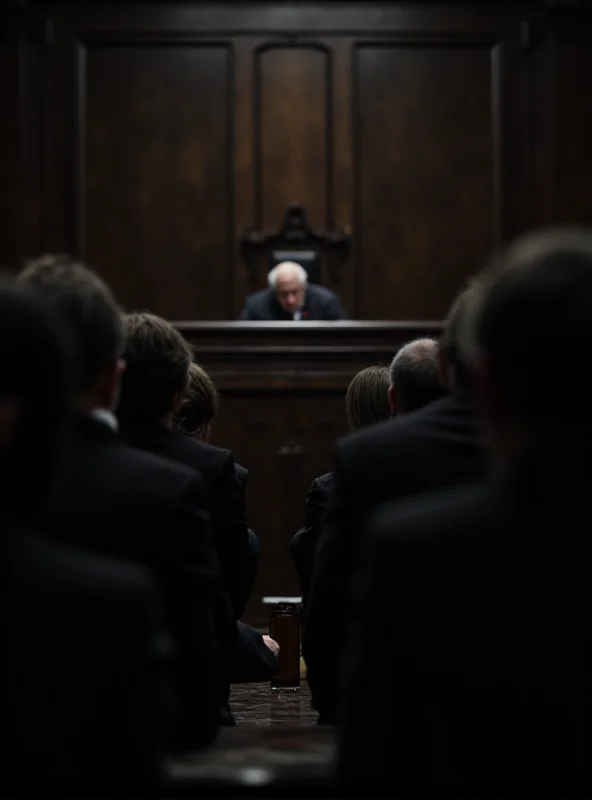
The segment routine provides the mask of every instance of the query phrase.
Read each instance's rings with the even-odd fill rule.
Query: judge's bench
[[[306,493],[313,478],[332,470],[332,451],[335,440],[348,432],[344,398],[350,380],[360,370],[369,365],[388,365],[401,345],[420,336],[439,336],[440,323],[432,322],[197,322],[184,321],[174,323],[192,344],[196,359],[212,376],[221,395],[220,409],[213,427],[212,443],[231,449],[237,462],[250,470],[246,496],[248,522],[261,541],[259,576],[244,620],[256,625],[265,625],[267,621],[262,599],[266,595],[299,595],[299,586],[288,549],[290,538],[303,523]]]

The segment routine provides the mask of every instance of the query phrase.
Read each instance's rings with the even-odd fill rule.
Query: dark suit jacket
[[[234,462],[235,472],[242,489],[244,493],[245,492],[249,474],[248,470],[238,463]]]
[[[339,298],[333,291],[317,285],[309,284],[306,291],[305,304],[302,310],[302,320],[321,320],[334,321],[348,319]],[[270,289],[263,289],[248,296],[243,310],[239,319],[254,321],[288,321],[294,319],[292,315],[283,310],[277,299],[274,291]]]
[[[134,429],[128,426],[121,431],[129,443],[193,468],[202,476],[206,487],[214,534],[214,541],[221,566],[225,589],[231,600],[236,621],[241,616],[255,581],[258,555],[258,542],[255,534],[248,530],[245,517],[244,492],[248,471],[234,462],[229,451],[197,441],[159,425],[150,428]],[[265,646],[260,632],[241,623],[235,626],[231,645],[224,649],[230,680],[236,682],[269,680],[278,667],[277,657]]]
[[[381,508],[369,522],[367,559],[355,604],[356,616],[344,676],[346,690],[341,741],[340,770],[342,781],[368,798],[378,789],[382,796],[467,797],[555,797],[590,796],[592,789],[592,728],[590,586],[589,492],[592,481],[592,446],[540,445],[513,469],[473,489],[422,498],[408,504]]]
[[[219,645],[221,626],[216,630],[214,615],[219,606],[221,587],[209,520],[206,512],[203,485],[193,471],[127,445],[104,423],[80,416],[75,423],[72,461],[67,465],[68,478],[57,501],[50,520],[52,532],[67,543],[136,561],[151,567],[158,576],[177,653],[174,675],[175,688],[180,698],[181,717],[177,729],[176,746],[180,748],[201,746],[210,742],[217,728],[221,707],[226,705],[230,680],[225,672]],[[232,624],[231,612],[228,608],[228,626]],[[228,637],[236,634],[228,628]]]
[[[261,682],[269,680],[277,671],[279,664],[278,659],[265,644],[259,631],[239,621],[237,646],[231,666],[231,681],[236,682]],[[255,533],[249,528],[249,536],[253,566],[253,584],[256,576],[259,554],[259,542]],[[235,471],[241,487],[245,492],[249,474],[248,470],[241,465],[235,462]]]
[[[215,545],[221,566],[224,587],[232,602],[235,618],[239,620],[252,589],[255,576],[251,554],[244,499],[244,492],[236,474],[234,462],[230,451],[197,441],[182,434],[170,430],[159,424],[135,428],[127,424],[121,427],[122,435],[129,444],[187,466],[199,473],[205,486],[208,508],[211,518]]]
[[[329,497],[334,485],[334,473],[330,472],[320,476],[314,479],[307,494],[305,504],[305,526],[296,533],[290,543],[290,550],[300,582],[303,601],[305,605],[309,590],[313,568],[314,555],[320,532],[321,525],[326,509]]]
[[[1,796],[75,797],[154,796],[162,787],[164,746],[167,742],[170,709],[166,681],[172,658],[172,643],[164,628],[159,594],[151,572],[131,563],[120,563],[74,550],[30,532],[11,529],[0,532],[2,600],[2,689],[0,693],[0,721],[4,730],[0,792]],[[206,736],[211,739],[216,729],[212,718]]]
[[[316,549],[312,583],[305,614],[303,634],[303,649],[314,706],[320,713],[322,722],[333,720],[335,713],[335,674],[347,617],[347,605],[352,576],[359,559],[360,534],[366,514],[380,502],[476,480],[483,474],[484,463],[478,427],[468,397],[451,394],[413,413],[364,429],[338,442],[335,455],[335,487]]]

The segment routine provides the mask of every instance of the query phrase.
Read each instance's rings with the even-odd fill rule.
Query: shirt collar
[[[119,428],[118,420],[113,412],[103,408],[96,408],[91,410],[89,416],[93,419],[101,423],[106,425],[114,431],[117,432]]]

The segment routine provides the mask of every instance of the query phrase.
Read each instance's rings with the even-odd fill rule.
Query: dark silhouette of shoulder
[[[163,623],[159,592],[151,573],[142,567],[73,550],[35,533],[12,529],[1,532],[3,603],[3,721],[6,726],[5,748],[0,786],[4,792],[77,795],[155,793],[162,781],[162,758],[172,714],[167,676],[171,670],[173,648]]]
[[[314,558],[314,554],[320,533],[321,524],[334,483],[334,473],[330,472],[317,477],[312,482],[306,497],[305,506],[305,524],[292,538],[290,544],[290,550],[299,579],[304,605],[308,596],[312,574]]]
[[[582,534],[581,521],[588,518],[589,454],[563,443],[556,449],[546,446],[533,450],[525,460],[474,485],[380,506],[368,519],[362,539],[367,543],[353,603],[355,614],[343,674],[345,701],[339,770],[345,786],[419,794],[454,796],[464,792],[529,796],[587,793],[592,785],[589,754],[592,743],[589,722],[592,704],[589,698],[590,643],[587,624],[589,543]],[[388,674],[388,682],[374,680],[377,674]],[[384,648],[384,642],[396,642],[396,647]],[[399,753],[394,766],[391,753]]]
[[[135,427],[128,425],[122,428],[122,435],[129,444],[191,468],[201,475],[206,488],[207,508],[211,516],[214,541],[222,571],[223,585],[231,599],[236,620],[242,615],[252,587],[253,576],[251,550],[245,508],[244,491],[237,476],[231,452],[207,443],[199,442],[184,435],[168,429],[162,425]]]
[[[328,288],[313,284],[308,284],[306,292],[305,304],[302,310],[302,319],[335,321],[348,318],[337,294]],[[279,303],[273,290],[269,289],[263,289],[252,294],[247,297],[244,308],[241,314],[241,319],[255,321],[279,321],[292,319],[292,315],[284,311]]]
[[[220,573],[213,544],[212,530],[207,510],[203,484],[197,472],[183,465],[127,445],[116,432],[101,421],[80,417],[75,420],[71,461],[66,466],[67,477],[56,499],[49,521],[52,534],[69,544],[141,563],[152,569],[158,577],[176,649],[174,680],[180,703],[181,720],[177,726],[176,748],[199,747],[211,740],[220,718],[220,708],[225,705],[228,693],[228,681],[221,667],[220,643],[214,624],[221,591]]]

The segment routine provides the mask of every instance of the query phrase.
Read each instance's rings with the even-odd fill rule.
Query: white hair
[[[290,274],[294,275],[302,286],[306,286],[308,280],[308,276],[305,269],[301,265],[296,262],[290,261],[283,261],[274,267],[268,274],[268,286],[272,289],[276,290],[277,281],[280,276]]]

